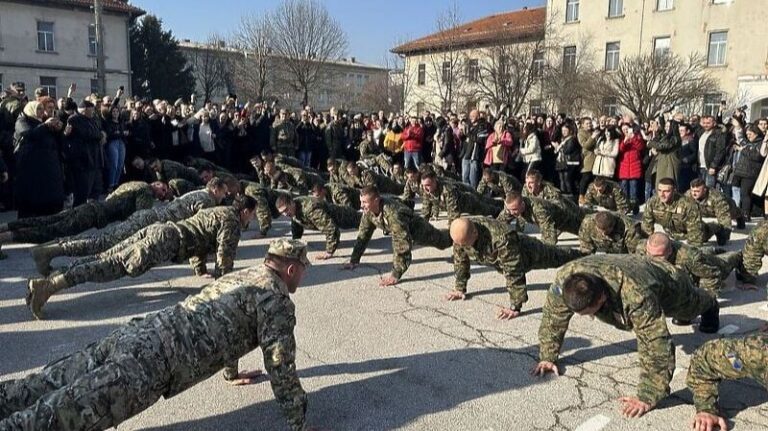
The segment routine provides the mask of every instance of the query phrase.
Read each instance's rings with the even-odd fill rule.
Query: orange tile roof
[[[104,10],[109,11],[129,14],[133,16],[139,16],[145,14],[145,11],[130,4],[129,4],[127,0],[102,0],[102,6]],[[90,8],[93,6],[93,0],[34,0],[27,3],[46,3],[56,5]]]
[[[464,46],[478,45],[533,38],[543,38],[546,18],[546,7],[530,9],[525,9],[497,14],[486,17],[440,32],[435,33],[406,43],[391,49],[394,54],[409,54],[453,46]]]

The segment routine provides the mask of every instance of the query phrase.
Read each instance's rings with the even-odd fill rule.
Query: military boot
[[[746,227],[746,220],[744,216],[740,216],[736,219],[737,229],[742,230],[744,230]]]
[[[69,287],[63,275],[56,275],[50,279],[46,278],[38,279],[31,279],[28,283],[28,293],[26,299],[26,303],[33,315],[38,320],[42,320],[43,316],[42,309],[52,295],[59,291]]]
[[[724,229],[719,229],[716,233],[715,232],[716,242],[718,246],[725,246],[728,242],[730,238],[731,233],[730,230]]]
[[[47,244],[36,246],[31,249],[31,253],[37,270],[42,276],[48,276],[52,270],[50,263],[56,257],[61,255],[63,251],[61,245],[55,243],[51,244]]]
[[[714,304],[707,312],[702,313],[700,322],[699,327],[700,332],[709,334],[716,333],[719,329],[720,325],[719,312],[719,305],[716,300]]]

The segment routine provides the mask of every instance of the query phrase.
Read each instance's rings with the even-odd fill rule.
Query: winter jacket
[[[483,162],[485,155],[485,145],[488,137],[491,132],[491,128],[484,118],[480,118],[478,121],[470,126],[467,136],[462,146],[460,155],[462,159]]]
[[[616,161],[619,152],[620,140],[611,140],[601,137],[598,141],[594,149],[594,156],[593,167],[591,172],[595,175],[610,178],[614,178],[616,170]]]
[[[102,131],[95,119],[91,119],[81,114],[74,114],[68,120],[68,124],[72,126],[72,131],[70,135],[65,137],[64,144],[64,149],[65,157],[68,168],[75,170],[96,170],[102,168],[101,147]]]
[[[568,136],[562,141],[562,145],[558,151],[556,170],[561,171],[573,166],[578,166],[581,162],[581,149],[575,136]]]
[[[741,136],[738,143],[742,147],[740,151],[734,151],[734,175],[741,178],[752,179],[757,179],[761,170],[764,159],[760,151],[760,147],[762,143],[760,139],[750,143],[745,137]]]
[[[637,179],[643,178],[643,151],[645,148],[645,144],[641,136],[634,135],[630,138],[626,138],[619,144],[618,167],[618,179],[622,180]]]
[[[316,148],[318,140],[319,129],[310,122],[301,122],[296,127],[296,131],[298,151],[303,152],[307,152],[316,151]]]
[[[498,144],[495,142],[497,134],[494,132],[489,135],[486,141],[485,148],[485,153],[484,164],[488,166],[492,165],[494,162],[494,151],[501,151],[501,155],[500,157],[504,166],[508,165],[510,156],[513,150],[513,139],[511,134],[505,130],[502,135]],[[493,148],[498,145],[502,148]]]
[[[418,123],[414,126],[408,125],[403,132],[401,136],[403,143],[403,147],[404,151],[411,152],[419,152],[422,147],[424,139],[424,130]]]
[[[16,172],[15,184],[16,190],[16,200],[20,203],[33,206],[58,205],[64,201],[64,181],[59,144],[56,132],[38,120],[21,114],[16,121],[14,137]]]
[[[520,152],[523,158],[523,162],[527,164],[537,161],[541,161],[541,144],[538,137],[535,132],[529,134],[525,139],[520,149]]]
[[[726,136],[720,128],[716,127],[712,129],[705,143],[704,154],[706,167],[718,170],[724,165],[726,158]]]
[[[593,136],[593,132],[583,129],[579,129],[577,136],[582,149],[582,161],[583,159],[582,173],[592,172],[596,156],[595,152],[596,140]]]

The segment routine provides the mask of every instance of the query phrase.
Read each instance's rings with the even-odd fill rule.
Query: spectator
[[[489,126],[485,119],[481,117],[478,110],[472,110],[469,115],[470,122],[467,130],[466,138],[463,143],[460,155],[462,159],[462,174],[463,182],[471,185],[473,189],[477,189],[480,180],[482,165],[484,159],[486,142],[490,133]]]
[[[598,139],[594,152],[595,156],[592,173],[595,176],[603,177],[607,179],[614,179],[616,171],[616,160],[618,156],[621,137],[619,132],[615,126],[608,126]]]
[[[715,187],[717,180],[717,174],[724,164],[726,156],[726,136],[715,123],[715,118],[709,115],[701,118],[701,122],[702,132],[699,141],[698,149],[699,153],[698,161],[699,165],[700,177],[705,180],[707,187]]]
[[[309,114],[305,110],[301,114],[301,122],[296,126],[296,130],[298,153],[298,158],[304,167],[310,167],[317,140],[318,129],[317,129],[310,119]]]
[[[560,181],[560,188],[564,195],[573,198],[577,190],[576,186],[581,163],[581,150],[574,134],[573,125],[569,123],[564,123],[561,127],[561,142],[553,142],[553,146],[557,155],[557,160],[556,169],[558,173]]]
[[[433,163],[433,155],[435,151],[434,141],[438,130],[433,118],[429,112],[425,112],[423,127],[424,131],[424,137],[421,152],[421,156],[420,160],[425,163]]]
[[[195,127],[194,140],[195,146],[202,156],[214,163],[218,163],[216,153],[215,140],[217,136],[214,126],[211,122],[210,113],[208,110],[202,109],[196,114],[200,122]]]
[[[647,145],[650,150],[651,155],[655,157],[656,167],[655,165],[656,185],[658,185],[658,181],[664,178],[670,178],[677,184],[679,180],[679,172],[680,164],[679,153],[681,144],[677,136],[677,122],[672,120],[664,122],[664,118],[661,114],[657,119],[653,119],[650,123],[650,127],[649,131],[651,135]]]
[[[535,125],[532,123],[526,123],[523,129],[524,140],[520,150],[524,166],[523,173],[524,175],[533,170],[540,170],[541,160],[541,144],[539,140]]]
[[[286,110],[281,109],[279,113],[279,117],[272,126],[270,145],[271,149],[274,153],[281,154],[288,157],[295,157],[297,149],[296,132],[295,127],[288,117]]]
[[[62,171],[58,135],[62,127],[62,122],[53,115],[53,111],[46,111],[42,103],[34,101],[26,104],[15,125],[14,144],[16,149],[15,158],[18,170],[15,184],[16,190],[16,202],[19,219],[55,214],[63,210],[64,199],[64,176]]]
[[[216,125],[216,139],[214,140],[216,148],[218,154],[217,159],[219,165],[229,170],[233,169],[232,157],[235,138],[237,131],[229,113],[223,112],[218,115],[218,121]]]
[[[761,153],[761,147],[763,136],[759,128],[753,125],[749,125],[744,132],[738,125],[738,121],[734,118],[734,133],[737,137],[738,141],[734,146],[734,174],[732,182],[734,200],[740,206],[747,222],[751,221],[752,201],[752,191],[755,186],[762,164],[765,158]]]
[[[678,176],[678,189],[681,193],[685,193],[689,189],[691,180],[699,177],[698,150],[698,141],[690,124],[683,123],[678,126],[681,141],[680,154],[680,166]]]
[[[73,191],[73,206],[81,205],[89,199],[96,199],[101,180],[100,175],[100,170],[102,166],[101,146],[106,140],[106,134],[101,129],[95,118],[95,107],[93,103],[83,99],[77,113],[70,117],[64,130],[64,152],[66,157],[67,173],[71,178]]]
[[[125,140],[128,135],[128,131],[121,117],[121,112],[119,106],[113,105],[110,107],[102,107],[102,114],[103,119],[102,128],[106,134],[107,144],[105,149],[106,157],[106,179],[107,193],[110,193],[117,187],[124,168],[126,151]]]
[[[630,201],[630,205],[636,210],[640,201],[640,181],[643,177],[643,153],[645,145],[641,137],[635,133],[633,128],[626,124],[622,126],[622,130],[624,137],[619,146],[618,163],[618,179],[620,180],[622,189]]]
[[[588,185],[593,181],[594,177],[593,170],[596,156],[595,149],[597,139],[601,134],[600,130],[593,131],[592,119],[588,117],[583,117],[581,122],[577,137],[582,150],[582,163],[581,176],[579,184],[579,204],[584,204]]]
[[[418,117],[414,115],[410,119],[410,123],[404,130],[401,137],[403,141],[404,157],[404,165],[406,169],[410,166],[417,168],[421,165],[421,151],[424,139],[424,129],[419,123]]]
[[[505,171],[511,162],[510,157],[513,152],[514,147],[512,134],[506,130],[506,125],[504,121],[499,120],[494,125],[494,131],[488,137],[485,144],[485,153],[484,164],[498,171]]]

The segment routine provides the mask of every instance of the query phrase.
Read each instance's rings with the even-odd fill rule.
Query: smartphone
[[[120,85],[122,86],[119,86],[119,90],[122,91],[124,91],[124,86]]]

